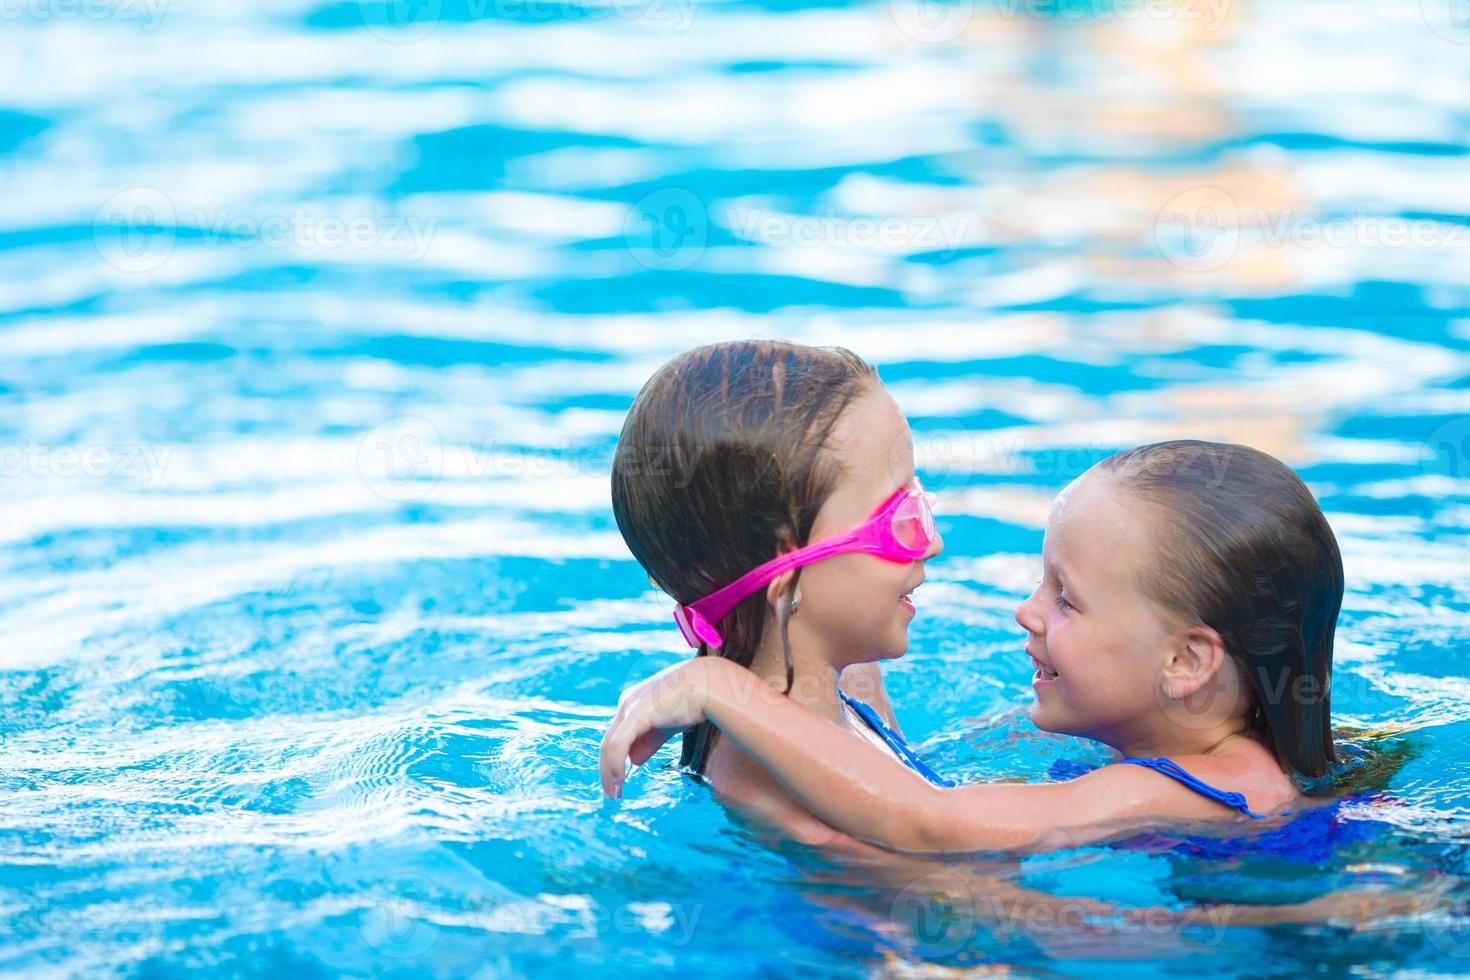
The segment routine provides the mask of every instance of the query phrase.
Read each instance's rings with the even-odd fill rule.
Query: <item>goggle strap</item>
[[[892,537],[891,519],[908,500],[914,499],[926,534],[932,538],[932,495],[919,489],[874,513],[876,517],[887,511],[891,526],[885,529],[875,526],[872,519],[859,527],[787,553],[757,567],[721,589],[687,606],[675,609],[674,617],[687,643],[697,648],[699,639],[716,648],[722,644],[722,637],[715,626],[741,601],[785,572],[832,556],[857,550],[881,552],[885,550],[885,535]],[[857,541],[861,546],[857,549],[848,546]],[[925,513],[931,515],[929,520],[922,520]]]

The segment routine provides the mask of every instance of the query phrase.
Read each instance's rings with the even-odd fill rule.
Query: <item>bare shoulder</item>
[[[1242,815],[1226,805],[1196,791],[1175,778],[1145,766],[1114,763],[1073,781],[1091,793],[1105,793],[1138,814],[1168,818],[1218,820],[1242,819]],[[1274,756],[1257,742],[1244,742],[1239,746],[1215,755],[1190,755],[1174,757],[1171,761],[1186,773],[1216,790],[1241,794],[1252,811],[1265,814],[1299,802],[1301,797],[1291,779],[1284,774]]]
[[[813,815],[793,797],[761,766],[727,741],[721,740],[711,752],[704,775],[721,803],[739,812],[742,816],[778,829],[788,838],[814,846],[826,846],[849,838]]]
[[[1301,804],[1303,798],[1292,779],[1283,771],[1275,755],[1263,745],[1250,739],[1238,739],[1226,750],[1210,756],[1185,756],[1175,760],[1185,771],[1221,790],[1242,793],[1253,812],[1266,814],[1288,805]]]

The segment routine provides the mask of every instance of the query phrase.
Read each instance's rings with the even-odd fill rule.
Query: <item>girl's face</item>
[[[924,578],[924,562],[942,551],[942,539],[937,536],[922,558],[913,562],[898,563],[861,553],[841,554],[803,567],[798,587],[800,606],[789,627],[795,648],[800,633],[805,643],[823,649],[828,660],[839,669],[847,664],[901,657],[908,648],[908,626],[916,611],[911,594]],[[833,430],[830,449],[840,469],[835,488],[817,515],[809,540],[816,541],[861,525],[879,505],[900,489],[911,486],[915,477],[912,440],[906,420],[891,396],[880,386],[850,403]]]
[[[1080,477],[1060,494],[1051,511],[1044,538],[1042,578],[1033,594],[1018,606],[1014,618],[1028,633],[1026,651],[1036,665],[1030,718],[1041,729],[1093,738],[1112,745],[1145,737],[1161,716],[1160,677],[1171,639],[1164,613],[1138,589],[1138,568],[1153,540],[1147,527],[1113,478],[1093,472]]]

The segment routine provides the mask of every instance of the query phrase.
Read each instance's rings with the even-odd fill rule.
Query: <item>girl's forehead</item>
[[[1100,565],[1113,567],[1102,569],[1106,573],[1120,570],[1142,543],[1144,531],[1133,509],[1126,506],[1116,481],[1083,475],[1063,489],[1054,503],[1047,524],[1044,547],[1050,552],[1059,553],[1064,551],[1078,558],[1085,558],[1094,571]]]
[[[867,483],[898,486],[913,478],[913,450],[912,435],[906,420],[896,403],[885,390],[879,388],[854,400],[842,417],[834,433],[834,451],[847,473]]]

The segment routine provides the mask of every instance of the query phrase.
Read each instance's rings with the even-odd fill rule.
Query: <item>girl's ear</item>
[[[1217,631],[1208,626],[1196,625],[1180,633],[1163,666],[1159,683],[1160,702],[1173,720],[1193,728],[1204,728],[1227,720],[1239,710],[1243,693],[1241,678]]]
[[[765,596],[768,606],[774,609],[784,596],[794,574],[794,570],[784,573],[771,581],[766,587]]]
[[[795,569],[784,573],[774,579],[766,586],[765,595],[767,605],[773,609],[789,587]],[[775,557],[779,557],[797,549],[798,545],[791,534],[785,530],[778,534],[778,542]]]
[[[1222,668],[1228,658],[1223,641],[1216,630],[1208,626],[1198,625],[1184,631],[1166,668],[1166,678],[1174,688],[1172,695],[1181,698],[1188,697],[1211,683]]]

